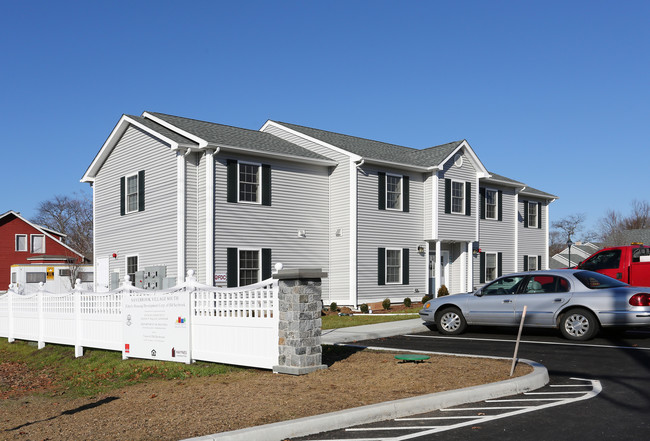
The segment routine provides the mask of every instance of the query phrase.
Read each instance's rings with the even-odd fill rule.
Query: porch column
[[[474,260],[473,251],[473,242],[468,242],[467,245],[468,267],[467,268],[467,286],[466,291],[469,292],[473,291],[473,264]]]
[[[435,260],[435,283],[433,297],[437,297],[437,293],[441,286],[441,242],[436,240],[435,247],[436,251]]]
[[[460,284],[459,289],[461,293],[467,292],[466,288],[467,284],[468,260],[467,255],[466,248],[464,249],[461,242],[460,247]]]

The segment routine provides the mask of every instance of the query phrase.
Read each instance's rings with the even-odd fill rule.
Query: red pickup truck
[[[602,249],[589,257],[579,264],[576,268],[598,272],[634,286],[650,286],[650,247],[643,246],[642,244],[634,244],[629,246],[611,247]]]

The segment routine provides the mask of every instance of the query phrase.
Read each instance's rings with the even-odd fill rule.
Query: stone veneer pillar
[[[279,352],[278,365],[273,367],[273,372],[297,375],[302,375],[328,367],[322,363],[321,334],[321,302],[322,290],[321,279],[328,276],[320,269],[298,269],[294,270],[280,270],[272,277],[279,280]]]

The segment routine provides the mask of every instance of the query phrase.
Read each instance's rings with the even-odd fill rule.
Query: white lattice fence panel
[[[81,304],[79,321],[80,341],[81,346],[122,351],[122,300],[123,296],[122,292],[111,292],[109,293],[85,293],[81,294],[80,304]]]
[[[42,299],[42,314],[43,318],[42,323],[43,330],[42,335],[44,342],[74,345],[76,335],[74,302],[74,294],[54,294],[44,295]]]

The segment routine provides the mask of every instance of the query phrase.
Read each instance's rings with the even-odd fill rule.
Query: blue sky
[[[650,2],[644,1],[280,1],[222,1],[130,1],[8,1],[0,3],[0,123],[5,183],[0,200],[0,212],[14,210],[33,217],[40,202],[55,195],[89,191],[89,186],[78,182],[121,115],[155,111],[253,129],[272,119],[419,148],[466,138],[488,169],[561,197],[551,207],[552,221],[573,213],[585,213],[590,227],[610,208],[627,213],[633,200],[648,200],[650,98]]]

